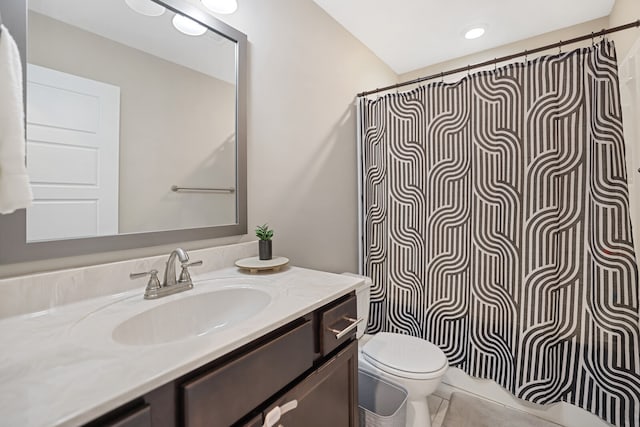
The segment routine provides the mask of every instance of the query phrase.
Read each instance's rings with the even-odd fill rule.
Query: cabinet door
[[[247,421],[242,423],[241,422],[239,427],[262,427],[263,425],[262,415],[258,415]]]
[[[127,409],[119,409],[105,415],[85,425],[84,427],[152,427],[151,414],[151,410],[149,405],[145,405],[143,406],[137,406]]]
[[[183,426],[188,427],[227,427],[237,422],[272,396],[278,393],[313,366],[313,332],[311,322],[306,321],[288,332],[213,370],[188,381],[180,386],[179,394],[182,398],[183,410]]]
[[[277,407],[286,408],[293,406],[290,402],[297,401],[297,407],[281,415],[280,419],[274,426],[291,427],[354,427],[358,426],[357,360],[358,354],[357,341],[354,341],[334,357],[328,361],[291,390],[278,399],[265,413],[266,420],[269,413]]]

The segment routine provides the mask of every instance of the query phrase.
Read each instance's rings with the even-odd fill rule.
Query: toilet
[[[356,289],[358,317],[365,320],[358,325],[357,336],[359,343],[359,369],[363,370],[378,376],[389,382],[396,384],[407,390],[407,427],[431,427],[430,413],[427,402],[427,397],[435,391],[448,368],[448,362],[444,353],[435,345],[423,339],[401,334],[384,332],[373,335],[364,335],[369,313],[370,290],[372,283],[370,278],[362,277],[365,283]]]

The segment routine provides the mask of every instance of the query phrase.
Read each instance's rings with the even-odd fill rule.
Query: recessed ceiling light
[[[464,37],[469,40],[478,38],[485,34],[485,28],[483,27],[475,27],[470,29],[465,32]]]
[[[174,27],[181,32],[187,35],[194,36],[199,36],[203,34],[207,31],[207,28],[199,23],[183,15],[176,14],[172,20]]]
[[[125,3],[133,10],[143,15],[150,16],[161,16],[166,10],[166,8],[150,0],[125,0]]]
[[[238,9],[238,5],[236,0],[201,0],[204,6],[211,11],[215,13],[222,14],[229,14],[233,13]]]

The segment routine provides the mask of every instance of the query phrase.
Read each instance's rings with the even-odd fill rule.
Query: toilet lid
[[[435,345],[425,340],[407,335],[391,333],[377,333],[362,347],[362,353],[368,362],[382,370],[410,378],[421,378],[435,376],[430,374],[438,374],[449,365],[444,353]]]

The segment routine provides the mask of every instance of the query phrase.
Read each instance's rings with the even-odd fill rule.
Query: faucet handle
[[[183,283],[186,282],[191,283],[192,279],[191,280],[190,274],[188,270],[188,267],[197,266],[199,266],[203,264],[203,263],[202,259],[198,261],[190,262],[186,262],[181,264],[182,269],[179,278],[179,282]]]
[[[184,267],[198,266],[203,265],[203,261],[202,260],[198,260],[198,261],[189,262],[181,263],[181,266]]]
[[[158,291],[162,287],[157,275],[158,275],[158,271],[154,269],[147,272],[133,273],[130,274],[130,279],[136,279],[148,276],[150,276],[145,291],[145,298]]]

